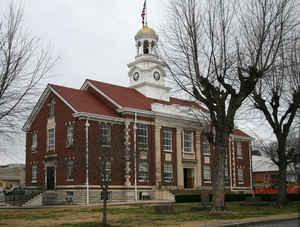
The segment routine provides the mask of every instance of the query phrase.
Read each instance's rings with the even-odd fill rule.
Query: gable
[[[26,121],[23,127],[23,131],[27,131],[30,129],[31,125],[34,121],[41,110],[46,104],[48,99],[50,95],[57,97],[55,98],[61,100],[68,108],[72,112],[77,112],[77,110],[65,100],[64,100],[62,96],[55,91],[49,84],[46,88],[40,97]]]

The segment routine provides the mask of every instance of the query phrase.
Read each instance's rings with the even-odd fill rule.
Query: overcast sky
[[[92,79],[125,86],[128,86],[128,74],[127,64],[134,60],[135,52],[136,54],[134,37],[136,33],[142,26],[141,16],[144,0],[52,0],[48,1],[44,0],[15,0],[15,3],[24,2],[24,24],[27,31],[41,39],[44,45],[50,45],[54,56],[59,57],[59,60],[48,77],[46,83],[53,83],[69,87],[80,88],[86,78]],[[159,32],[160,27],[164,23],[165,7],[167,0],[147,0],[148,25]],[[0,150],[0,165],[12,162],[24,162],[25,150],[25,146],[21,138],[4,150]],[[11,1],[9,0],[0,0],[0,14],[7,8]],[[245,129],[248,133],[255,131],[260,134],[252,125],[242,123],[241,128]],[[263,128],[262,134],[267,131]]]

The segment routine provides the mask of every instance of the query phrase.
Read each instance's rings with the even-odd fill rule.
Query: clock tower
[[[135,61],[128,64],[129,70],[130,87],[135,89],[147,97],[160,100],[169,101],[169,94],[170,88],[165,86],[165,79],[166,75],[165,70],[165,64],[159,57],[157,51],[157,43],[159,38],[154,30],[145,25],[141,30],[139,30],[135,36],[136,48],[136,54]]]

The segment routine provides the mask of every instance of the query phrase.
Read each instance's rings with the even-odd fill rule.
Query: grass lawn
[[[183,223],[202,221],[208,222],[211,221],[253,218],[280,214],[280,215],[300,213],[300,202],[293,202],[283,208],[268,206],[240,206],[240,202],[226,203],[229,209],[226,213],[213,215],[208,213],[210,211],[191,211],[190,208],[199,204],[195,203],[175,204],[174,205],[175,214],[163,215],[154,214],[154,208],[150,205],[108,207],[108,222],[114,227],[137,227],[160,226],[190,226]],[[28,226],[32,227],[39,226],[63,226],[90,227],[97,226],[100,221],[102,208],[98,207],[72,207],[68,208],[54,208],[36,209],[0,210],[0,226]]]

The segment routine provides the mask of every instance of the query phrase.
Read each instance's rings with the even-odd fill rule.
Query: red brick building
[[[64,199],[67,194],[73,196],[73,200],[78,203],[85,203],[88,198],[90,202],[97,202],[101,199],[99,186],[95,177],[90,175],[95,167],[92,163],[97,163],[100,155],[91,151],[95,141],[100,141],[102,150],[112,151],[113,155],[107,168],[111,175],[110,199],[117,200],[133,200],[135,188],[141,196],[143,194],[152,199],[171,199],[172,195],[169,191],[175,189],[206,190],[212,188],[212,170],[213,148],[203,135],[207,124],[203,115],[208,116],[207,110],[195,102],[170,97],[170,88],[166,87],[165,80],[165,65],[157,54],[157,46],[158,38],[155,31],[146,26],[135,35],[137,54],[134,62],[128,64],[130,87],[123,87],[87,79],[80,89],[75,89],[49,84],[43,93],[24,126],[26,133],[26,187],[33,189],[44,188],[48,190],[55,190],[59,198]],[[232,191],[249,191],[251,187],[251,166],[250,137],[239,129],[235,129],[230,137],[225,168],[226,188]],[[89,164],[88,171],[81,169],[81,165],[87,159]],[[122,154],[132,156],[137,158],[121,159]],[[136,160],[136,172],[134,166]]]

